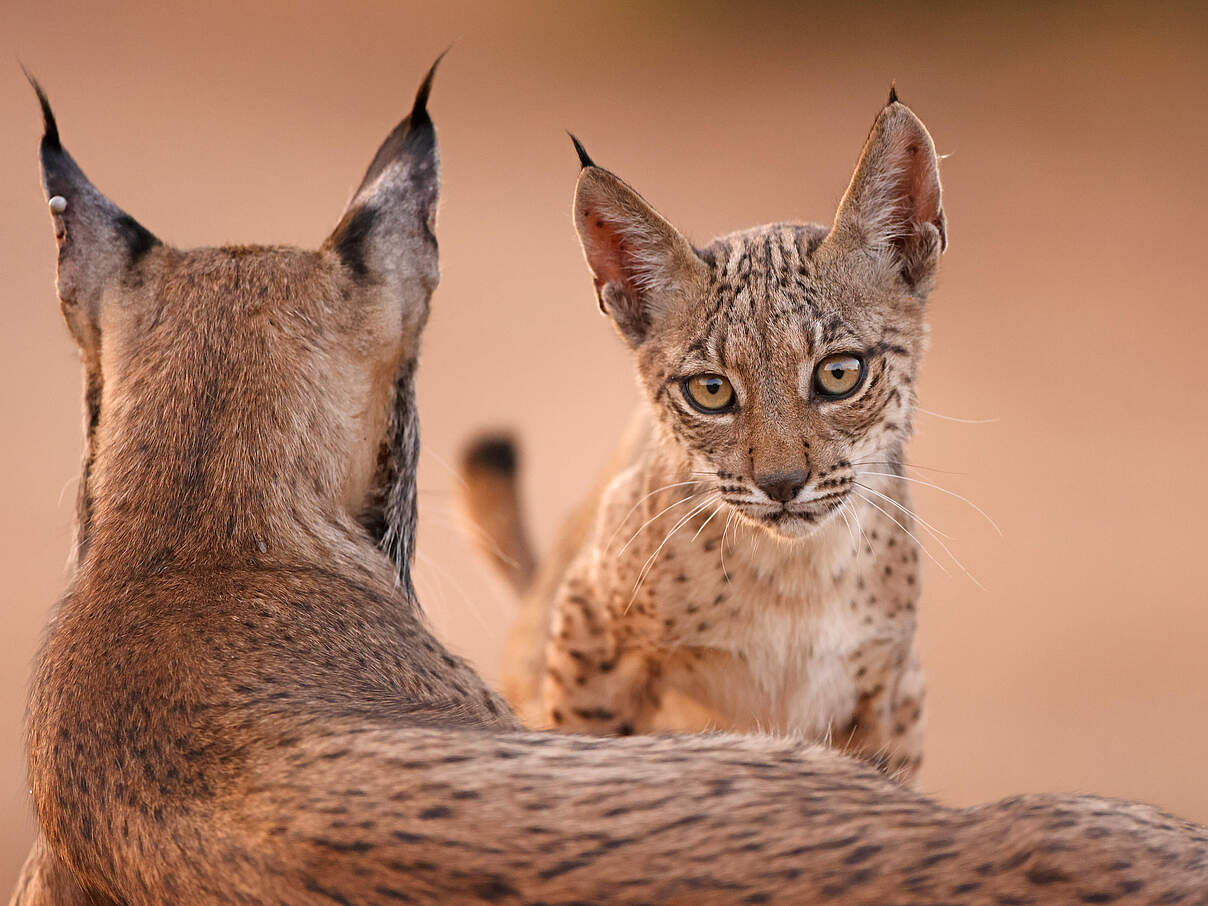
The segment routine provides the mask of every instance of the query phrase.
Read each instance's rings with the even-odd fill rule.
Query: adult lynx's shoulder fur
[[[592,162],[584,151],[573,213],[600,302],[633,352],[646,400],[605,486],[576,523],[576,548],[529,596],[505,686],[517,709],[541,726],[599,733],[718,729],[796,733],[874,757],[896,774],[913,775],[921,757],[924,687],[914,640],[920,553],[901,464],[912,421],[916,377],[926,338],[924,309],[946,237],[936,153],[923,123],[894,96],[878,116],[832,227],[783,222],[736,233],[695,249],[627,184]],[[472,450],[467,462],[472,509],[488,534],[522,565],[533,560],[518,530],[500,533],[501,513],[515,500],[499,467],[510,461],[497,439]]]

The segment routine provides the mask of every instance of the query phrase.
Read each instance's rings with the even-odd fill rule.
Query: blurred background
[[[36,72],[53,100],[66,144],[100,188],[162,238],[182,246],[253,242],[317,245],[331,229],[379,142],[406,111],[425,68],[452,41],[432,96],[445,170],[439,225],[444,275],[426,337],[419,397],[424,429],[418,590],[439,634],[492,678],[512,603],[471,552],[458,525],[452,469],[465,436],[484,426],[514,426],[524,442],[524,485],[535,531],[543,545],[598,472],[637,398],[628,355],[597,309],[568,214],[577,165],[564,129],[573,128],[599,163],[619,172],[694,240],[780,218],[829,221],[892,78],[948,157],[942,168],[951,242],[931,304],[932,345],[921,388],[922,413],[908,458],[920,477],[970,497],[1002,526],[1002,537],[960,500],[917,487],[914,501],[984,590],[929,541],[946,574],[928,560],[921,629],[931,723],[922,785],[946,802],[964,804],[1027,790],[1088,791],[1149,801],[1187,817],[1208,822],[1208,526],[1205,252],[1208,8],[1195,4],[617,2],[569,3],[233,2],[5,3],[0,8],[0,313],[0,563],[4,577],[0,681],[0,893],[6,896],[32,835],[20,731],[28,673],[49,608],[64,585],[81,436],[79,369],[54,296],[55,247],[36,168],[37,106],[15,60]]]

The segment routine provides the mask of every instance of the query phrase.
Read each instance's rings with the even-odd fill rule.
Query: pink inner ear
[[[903,197],[899,211],[908,224],[932,223],[943,233],[943,225],[941,219],[941,193],[934,162],[922,138],[912,129],[894,139],[891,158],[899,168],[899,191]]]
[[[630,272],[630,261],[623,237],[615,224],[609,223],[597,210],[587,207],[579,210],[580,231],[589,265],[594,275],[597,287],[611,282],[621,286],[626,295],[634,295],[635,287]]]

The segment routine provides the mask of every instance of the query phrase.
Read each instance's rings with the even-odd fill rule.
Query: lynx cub
[[[508,669],[507,690],[521,714],[543,726],[602,734],[718,729],[796,733],[874,758],[889,771],[911,777],[921,761],[924,686],[914,642],[920,576],[909,499],[900,474],[903,446],[910,434],[917,371],[926,340],[925,305],[946,240],[936,153],[923,123],[893,95],[875,123],[832,228],[784,222],[735,233],[697,250],[620,178],[594,164],[583,150],[573,213],[601,306],[633,351],[646,403],[606,485],[583,515],[530,598]],[[472,448],[467,460],[471,511],[516,562],[532,563],[522,538],[499,530],[497,490],[510,486],[510,450],[498,441]],[[513,575],[525,587],[531,569]]]

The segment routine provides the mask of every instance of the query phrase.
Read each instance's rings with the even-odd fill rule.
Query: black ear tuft
[[[410,125],[413,129],[422,125],[431,125],[432,121],[428,112],[427,107],[432,85],[437,68],[449,51],[450,47],[441,53],[432,64],[421,84],[417,92],[412,109],[408,117]]]
[[[899,102],[899,98],[896,91],[896,80],[891,82],[889,97],[886,106],[888,106]]]
[[[440,55],[429,69],[418,90],[411,111],[395,128],[379,148],[355,194],[359,196],[374,183],[383,172],[403,157],[421,159],[434,156],[436,144],[435,128],[427,107],[433,81],[437,67],[448,51]]]
[[[567,132],[572,141],[582,168],[595,167],[597,166],[591,158],[582,144],[574,134]]]
[[[61,151],[62,147],[56,121],[47,96],[34,76],[22,65],[22,70],[37,96],[42,112],[44,124],[44,133],[41,143],[41,150],[44,154],[48,151]]]
[[[38,83],[27,70],[26,75],[37,96],[44,120],[44,130],[40,145],[40,157],[43,185],[50,208],[60,250],[58,276],[59,296],[64,303],[77,304],[94,315],[107,284],[159,243],[156,237],[104,195],[90,182],[62,143],[56,121],[47,97]]]

